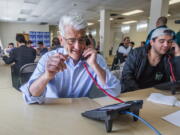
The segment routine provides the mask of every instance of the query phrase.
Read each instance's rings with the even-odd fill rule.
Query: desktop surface
[[[17,91],[12,88],[7,88],[5,89],[1,88],[0,101],[0,109],[1,107],[0,116],[0,135],[21,135],[19,134],[27,135],[84,135],[103,135],[107,134],[104,125],[104,122],[91,120],[81,116],[82,112],[100,107],[105,105],[112,104],[117,102],[107,97],[100,98],[96,99],[81,98],[73,99],[47,99],[45,104],[40,105],[36,104],[28,105],[23,101],[22,97],[22,93]],[[169,114],[180,109],[175,107],[157,104],[146,101],[146,98],[153,92],[158,92],[163,93],[165,92],[156,90],[153,88],[149,89],[136,91],[127,93],[123,93],[120,97],[123,101],[133,100],[137,100],[141,99],[144,100],[143,108],[140,111],[140,116],[146,120],[150,123],[156,128],[164,135],[177,135],[180,129],[177,127],[161,119],[161,117]],[[155,133],[139,121],[135,122],[133,121],[131,116],[123,115],[113,122],[113,127],[112,132],[107,135],[152,135]],[[180,94],[175,96],[180,97]],[[170,93],[164,93],[166,94],[171,94]]]

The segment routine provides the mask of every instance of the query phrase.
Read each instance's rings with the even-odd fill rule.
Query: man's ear
[[[61,46],[64,46],[63,38],[59,33],[58,38],[60,42]]]
[[[65,46],[66,43],[64,42],[63,37],[63,35],[62,37],[60,33],[58,36],[58,38],[60,42],[61,46]]]
[[[60,35],[58,35],[58,38],[61,43],[62,41],[62,36]]]

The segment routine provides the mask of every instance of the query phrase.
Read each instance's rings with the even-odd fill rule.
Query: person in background
[[[31,47],[33,47],[32,43],[34,43],[30,40],[28,40],[27,43],[27,47],[33,48]]]
[[[99,51],[100,51],[100,41],[97,41],[97,43],[96,50]]]
[[[145,41],[141,41],[140,47],[141,47],[145,46],[146,42]]]
[[[26,41],[23,35],[22,34],[18,34],[16,37],[16,40],[19,47],[18,48],[14,48],[10,54],[10,56],[8,57],[4,56],[6,57],[3,57],[3,59],[6,64],[10,64],[14,62],[15,62],[14,67],[15,67],[15,71],[19,72],[19,69],[24,65],[28,63],[33,63],[36,57],[36,51],[33,49],[26,46]]]
[[[128,55],[132,48],[130,45],[130,38],[128,37],[126,37],[122,40],[124,41],[120,43],[117,51],[112,63],[111,70],[119,70],[120,66],[120,65],[124,65],[124,63]]]
[[[30,63],[34,63],[34,61],[36,57],[36,51],[32,48],[27,47],[26,45],[26,41],[23,35],[21,34],[17,34],[16,36],[16,40],[19,47],[13,49],[12,52],[11,52],[9,57],[5,56],[3,56],[3,59],[6,64],[10,64],[14,63],[11,68],[13,73],[17,78],[14,78],[18,80],[15,80],[15,81],[19,80],[17,79],[19,75],[20,68],[24,65]],[[18,83],[17,82],[16,84],[18,85],[14,86],[17,90],[19,87]],[[12,81],[14,81],[13,79]]]
[[[0,56],[1,58],[4,54],[4,52],[2,48],[1,47],[0,45]]]
[[[133,49],[129,55],[127,59],[123,69],[121,82],[122,84],[122,91],[125,92],[151,87],[153,86],[161,83],[170,81],[171,73],[170,75],[170,70],[168,62],[168,58],[169,56],[168,52],[172,46],[172,44],[174,37],[174,31],[171,30],[167,28],[159,28],[155,30],[154,30],[151,37],[150,41],[150,45]]]
[[[111,45],[109,52],[109,56],[112,56],[113,49],[113,45]]]
[[[60,42],[58,38],[59,37],[54,37],[52,41],[52,50],[54,50],[58,48],[62,48],[64,46],[61,46]]]
[[[93,39],[92,39],[88,36],[87,35],[85,36],[86,42],[86,46],[90,48],[94,48],[94,44]]]
[[[90,47],[91,43],[91,42],[88,36],[86,35],[85,34],[86,46],[89,47]]]
[[[126,62],[125,61],[128,55],[131,50],[132,47],[130,45],[129,47],[130,39],[129,37],[124,37],[123,42],[124,43],[120,44],[117,52],[117,56],[120,61],[120,63]]]
[[[89,38],[91,47],[95,48],[96,46],[96,42],[91,33],[90,35],[89,33],[88,38]]]
[[[135,43],[131,41],[130,43],[129,41],[129,47],[130,45],[132,50],[133,49],[135,45]]]
[[[42,41],[40,41],[38,42],[37,55],[41,57],[43,55],[47,52],[48,52],[48,50],[44,45]]]
[[[168,21],[167,17],[163,16],[162,16],[158,18],[156,22],[156,28],[151,30],[146,39],[145,45],[149,45],[150,41],[153,31],[159,28],[167,28],[167,21]]]
[[[88,74],[86,70],[85,65],[100,86],[108,92],[114,96],[118,96],[120,93],[120,83],[114,75],[110,72],[104,59],[101,55],[97,54],[96,50],[93,48],[88,48],[86,45],[86,40],[85,36],[86,32],[87,24],[82,16],[76,15],[63,15],[59,23],[59,28],[61,31],[59,38],[64,47],[65,48],[59,48],[55,50],[49,52],[43,55],[39,61],[37,66],[33,74],[28,82],[20,88],[24,95],[25,100],[28,104],[33,103],[43,103],[46,98],[68,98],[87,97],[94,83],[90,76]]]
[[[9,47],[4,49],[4,54],[7,56],[9,56],[12,51],[14,48],[14,43],[9,43],[8,46]]]

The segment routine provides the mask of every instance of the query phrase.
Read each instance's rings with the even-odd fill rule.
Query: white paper
[[[179,127],[180,127],[180,109],[179,111],[172,113],[164,117],[162,117],[163,119]]]
[[[174,106],[177,101],[178,101],[176,97],[174,96],[167,96],[160,93],[151,93],[151,94],[147,99],[147,101],[150,101],[156,103],[163,104],[167,105]]]

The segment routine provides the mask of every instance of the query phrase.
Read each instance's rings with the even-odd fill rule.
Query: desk
[[[167,95],[171,95],[171,92],[165,91],[160,91],[153,88],[149,88],[147,89],[141,90],[125,93],[120,96],[121,99],[125,101],[132,100],[142,99],[144,102],[143,107],[140,111],[140,116],[146,120],[156,128],[164,135],[175,135],[179,134],[180,130],[180,128],[173,125],[162,119],[160,118],[174,112],[180,110],[180,108],[179,107],[175,107],[164,105],[157,104],[150,102],[146,100],[148,96],[152,93],[161,93]],[[122,117],[120,121],[118,122],[119,126],[115,128],[119,128],[122,124],[124,126],[119,129],[125,128],[123,129],[124,133],[123,135],[128,135],[128,131],[129,133],[129,135],[154,135],[154,134],[151,129],[150,129],[141,123],[140,121],[136,122],[132,122],[132,120],[126,117]],[[95,101],[103,106],[103,105],[112,104],[116,102],[106,97],[103,98],[101,98],[95,99]],[[176,94],[175,96],[180,100],[180,94]],[[118,124],[114,125],[117,126],[117,125]]]
[[[0,62],[0,91],[2,87],[3,88],[8,88],[12,87],[11,74],[10,66],[5,64],[4,63],[1,59]]]
[[[0,135],[103,135],[107,134],[105,129],[104,123],[102,122],[91,120],[81,116],[81,112],[98,107],[101,105],[105,105],[116,102],[106,97],[92,100],[87,98],[71,99],[47,99],[46,104],[40,105],[35,104],[33,105],[26,105],[22,99],[22,95],[20,92],[10,89],[5,89],[1,88],[0,99]],[[162,105],[155,104],[144,100],[143,108],[140,112],[140,116],[144,118],[160,131],[164,135],[177,135],[180,130],[179,128],[161,119],[160,117],[179,110],[179,108]],[[113,127],[113,131],[107,135],[154,135],[154,132],[147,127],[139,121],[133,122],[132,118],[125,115],[119,116],[119,120],[115,121]],[[148,89],[132,92],[126,93],[121,95],[121,99],[125,100],[144,99],[149,96],[150,92],[155,92],[166,93],[152,89]]]

